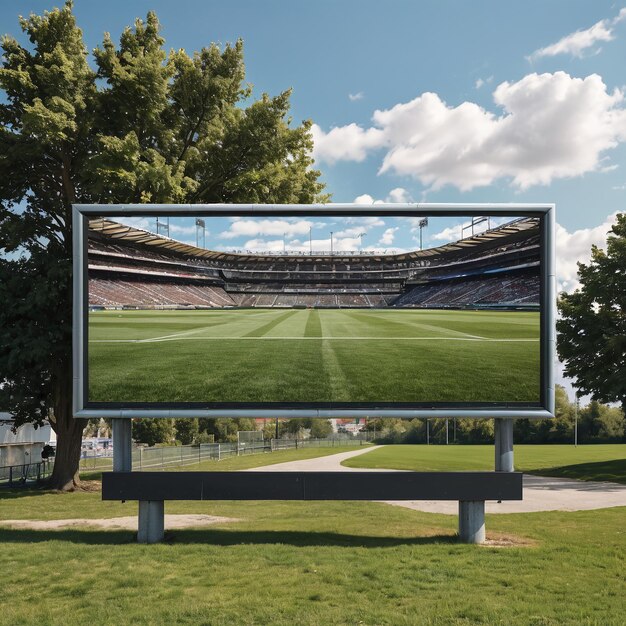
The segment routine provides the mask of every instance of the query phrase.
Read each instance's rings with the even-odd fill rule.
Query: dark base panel
[[[103,472],[102,500],[136,500],[153,501],[176,500],[449,500],[455,501],[522,500],[522,474],[518,472],[143,472]]]

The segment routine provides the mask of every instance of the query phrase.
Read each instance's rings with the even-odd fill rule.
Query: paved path
[[[574,511],[626,506],[626,485],[606,482],[595,482],[537,476],[525,474],[523,478],[524,486],[524,499],[520,501],[486,502],[486,513],[509,513],[551,511]],[[390,470],[345,467],[341,464],[344,460],[370,452],[375,448],[369,446],[355,450],[317,458],[263,466],[249,471],[355,471],[364,472],[375,471],[398,471]],[[458,514],[458,503],[454,501],[388,501],[389,504],[426,512],[453,514]]]
[[[362,446],[355,450],[319,457],[304,460],[287,462],[263,466],[244,471],[266,471],[270,472],[281,471],[359,471],[363,472],[374,471],[397,471],[395,470],[373,470],[365,468],[353,468],[340,465],[344,460],[370,452],[375,448],[372,446]]]

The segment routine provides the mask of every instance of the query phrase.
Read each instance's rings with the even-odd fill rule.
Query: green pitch
[[[450,311],[399,309],[372,310],[360,309],[326,310],[254,309],[244,310],[174,311],[117,311],[97,312],[89,314],[89,400],[95,402],[440,402],[539,402],[539,314],[534,312]]]

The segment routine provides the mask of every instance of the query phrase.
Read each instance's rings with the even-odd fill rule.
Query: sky
[[[101,43],[105,30],[117,41],[123,28],[153,9],[161,21],[167,49],[185,48],[190,53],[214,42],[244,41],[247,80],[253,87],[253,98],[292,89],[292,123],[313,120],[316,165],[334,202],[414,201],[443,202],[535,202],[556,204],[558,225],[557,256],[560,288],[570,290],[576,286],[576,260],[587,260],[592,243],[602,244],[617,212],[622,210],[626,194],[626,73],[622,68],[626,52],[626,3],[601,0],[529,0],[522,2],[436,0],[379,2],[374,0],[320,0],[313,2],[280,0],[212,2],[204,0],[109,0],[105,3],[75,0],[75,12],[90,50]],[[0,30],[25,41],[17,22],[17,14],[40,13],[61,3],[53,0],[16,0],[0,3]],[[386,229],[370,229],[363,245],[402,249],[416,246],[415,233],[401,229],[385,236]],[[422,232],[425,247],[443,243],[442,231],[457,232],[451,222],[438,230],[431,226]],[[232,239],[233,246],[243,246],[250,240]],[[318,240],[330,239],[329,233],[319,233]]]
[[[622,211],[626,197],[626,70],[626,0],[528,0],[515,2],[443,0],[341,0],[281,0],[212,2],[205,0],[109,0],[102,2],[75,0],[75,11],[90,50],[100,43],[106,30],[117,40],[123,28],[153,9],[161,21],[167,47],[191,52],[214,42],[227,43],[243,38],[248,81],[256,99],[264,92],[274,95],[291,87],[293,124],[312,119],[316,164],[334,202],[416,201],[441,202],[529,202],[557,204],[557,269],[559,289],[576,288],[576,262],[588,260],[591,244],[603,245],[616,213]],[[17,23],[17,14],[40,13],[60,2],[33,0],[14,0],[0,3],[0,30],[24,40]],[[372,227],[358,245],[403,248],[416,245],[411,228],[394,231]],[[452,239],[456,224],[431,225],[423,231],[425,247],[444,242],[444,230]],[[259,245],[281,246],[283,237],[264,234],[230,239],[232,246],[242,246],[256,238]],[[321,242],[330,235],[320,229],[316,236]],[[216,230],[225,233],[228,223]]]
[[[429,216],[424,225],[422,217],[377,216],[357,215],[349,217],[333,216],[312,216],[300,215],[296,217],[204,217],[200,218],[165,216],[159,218],[159,224],[155,217],[116,217],[111,219],[141,229],[166,236],[193,245],[212,250],[253,253],[288,254],[328,253],[333,252],[384,254],[397,254],[440,245],[477,234],[515,220],[520,217],[479,216],[462,218],[455,217]]]

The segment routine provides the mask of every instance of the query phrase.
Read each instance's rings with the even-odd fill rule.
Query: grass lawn
[[[149,546],[135,545],[132,532],[89,530],[37,531],[0,529],[3,592],[2,625],[144,624],[279,625],[362,624],[366,625],[461,624],[623,624],[626,607],[626,508],[583,512],[487,516],[488,536],[522,538],[528,545],[505,548],[471,546],[455,543],[456,517],[423,513],[378,503],[172,502],[165,507],[168,513],[203,513],[240,518],[240,522],[172,533],[169,543]],[[101,502],[99,493],[59,494],[0,490],[0,518],[55,519],[74,517],[111,517],[136,513],[136,503]]]
[[[585,480],[611,481],[626,484],[626,444],[609,444],[605,445],[587,445],[575,447],[571,445],[515,445],[515,470],[536,474]],[[376,449],[365,455],[344,461],[343,465],[351,467],[374,468],[387,468],[420,471],[441,471],[492,470],[494,466],[494,445],[391,445]]]
[[[372,625],[455,624],[623,624],[626,611],[626,508],[578,512],[558,512],[487,516],[488,538],[516,540],[520,545],[503,548],[464,545],[456,543],[456,517],[418,512],[379,503],[348,502],[168,502],[166,513],[203,513],[240,519],[208,528],[172,531],[166,544],[144,546],[136,544],[131,531],[75,530],[0,530],[0,565],[3,576],[3,604],[0,625],[12,626],[36,624],[128,624],[287,625],[352,624]],[[62,494],[43,491],[0,489],[0,519],[27,519],[106,518],[137,514],[137,503],[102,502],[98,492]],[[239,469],[333,453],[333,449],[302,449],[209,462],[203,469]],[[446,450],[441,446],[393,446],[398,452]],[[529,463],[541,468],[538,446],[528,448]],[[567,451],[544,446],[554,459],[568,459]],[[370,452],[358,459],[375,459],[392,446]],[[455,448],[476,455],[479,447]],[[492,448],[484,445],[483,456]]]
[[[534,312],[404,310],[298,310],[254,309],[250,310],[168,311],[116,311],[94,312],[89,315],[89,400],[95,402],[379,402],[539,402],[539,314]]]

